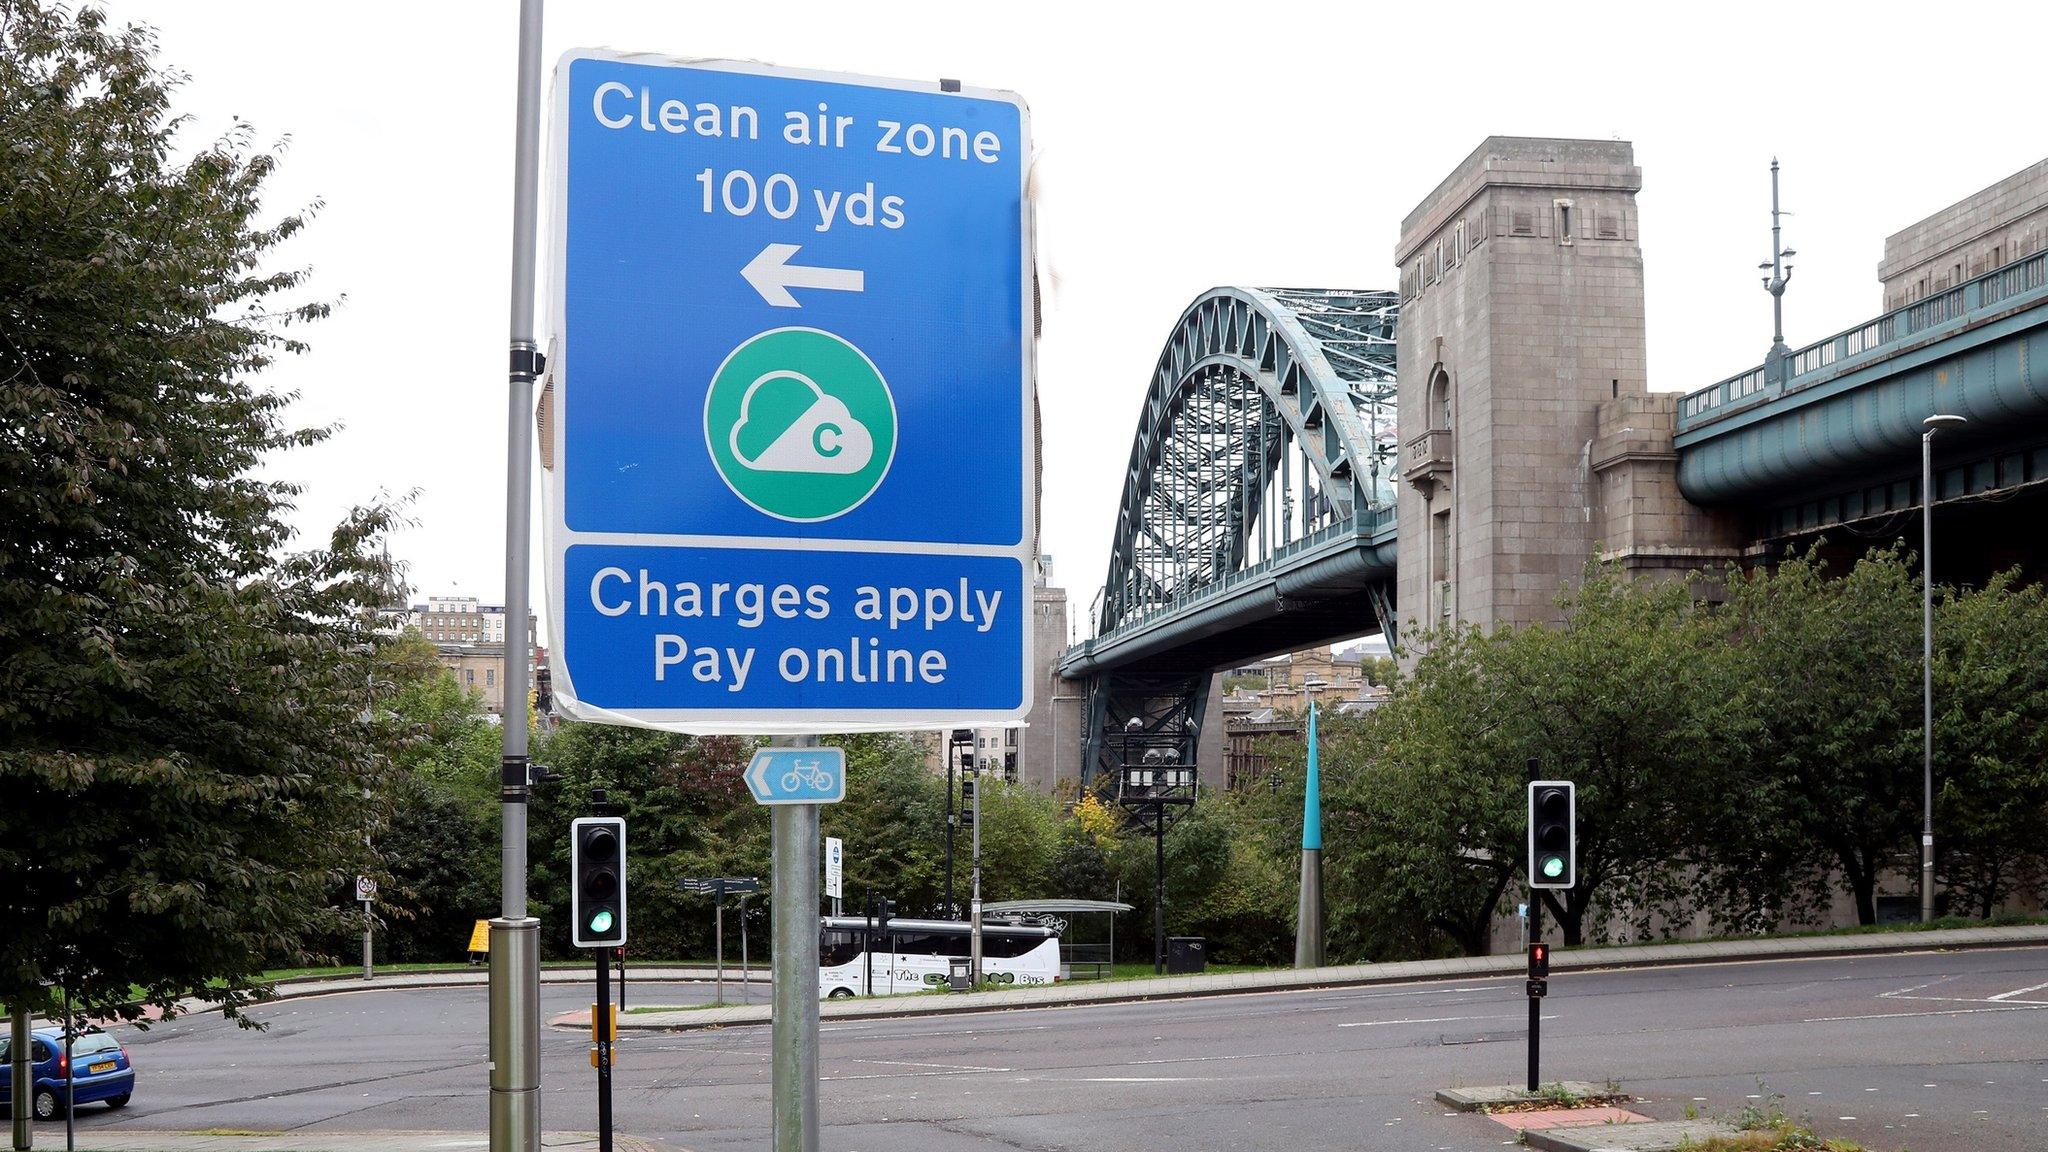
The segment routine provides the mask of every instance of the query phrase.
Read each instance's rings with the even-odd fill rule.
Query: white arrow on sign
[[[754,759],[748,774],[749,782],[756,797],[764,797],[772,795],[768,783],[768,774],[771,761],[768,757],[757,755]]]
[[[800,250],[800,244],[770,243],[741,270],[741,274],[770,306],[795,308],[802,306],[788,290],[793,287],[858,292],[864,290],[864,272],[860,270],[788,264],[789,260]]]

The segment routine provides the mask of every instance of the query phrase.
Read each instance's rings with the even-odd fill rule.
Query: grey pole
[[[1796,255],[1795,251],[1783,248],[1781,242],[1781,210],[1779,204],[1779,164],[1774,156],[1771,166],[1772,198],[1772,258],[1758,267],[1769,274],[1763,278],[1763,285],[1773,298],[1774,335],[1766,360],[1767,375],[1773,382],[1782,383],[1787,376],[1784,362],[1790,353],[1784,341],[1782,318],[1782,299],[1793,271],[1785,260]]]
[[[509,326],[510,348],[507,433],[505,595],[507,622],[503,684],[501,780],[501,914],[490,925],[489,1044],[489,1145],[491,1152],[540,1152],[539,1075],[538,921],[527,915],[527,803],[529,792],[528,706],[530,522],[533,385],[542,367],[534,327],[541,80],[542,0],[521,0],[518,46]]]
[[[818,1074],[819,1038],[818,1028],[820,817],[816,804],[785,804],[772,807],[772,1076],[773,1152],[817,1152],[819,1141]],[[815,737],[794,738],[795,747],[816,747]]]
[[[975,770],[971,848],[970,967],[971,987],[979,988],[982,982],[983,963],[981,872],[980,864],[981,796],[985,782],[977,759]]]
[[[362,952],[363,979],[367,981],[373,979],[372,909],[370,900],[363,900],[363,929]]]
[[[1926,417],[1922,441],[1923,548],[1922,555],[1923,611],[1923,828],[1921,842],[1920,914],[1923,924],[1934,919],[1934,849],[1932,759],[1933,722],[1932,659],[1932,629],[1933,477],[1931,447],[1935,433],[1941,429],[1958,427],[1967,422],[1961,415],[1937,414]]]
[[[742,894],[738,902],[742,957],[742,971],[741,988],[743,1005],[750,1005],[750,966],[746,910],[745,905],[746,895]]]
[[[722,931],[723,891],[721,880],[715,899],[715,1004],[724,1005],[723,994],[723,940]]]
[[[31,1013],[24,1005],[10,1005],[11,1119],[11,1145],[15,1152],[23,1152],[33,1147],[32,1103],[33,1091],[33,1065],[30,1057],[31,1035]]]

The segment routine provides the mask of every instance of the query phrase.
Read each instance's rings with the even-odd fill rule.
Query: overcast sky
[[[1046,454],[1043,542],[1081,617],[1103,578],[1122,474],[1149,370],[1173,321],[1194,296],[1214,284],[1391,289],[1398,221],[1488,134],[1629,139],[1641,168],[1651,388],[1689,391],[1762,361],[1771,315],[1754,267],[1768,256],[1768,162],[1779,155],[1797,273],[1787,299],[1787,339],[1796,346],[1875,315],[1882,305],[1874,271],[1885,235],[2048,155],[2048,130],[2011,94],[2048,21],[2042,4],[1858,5],[1851,10],[1793,5],[1133,4],[581,2],[551,5],[543,58],[586,45],[914,78],[949,77],[1021,93],[1031,105],[1039,176],[1039,257],[1049,298],[1039,372]],[[208,137],[241,115],[267,140],[291,138],[270,199],[279,210],[321,199],[319,221],[288,250],[342,306],[312,333],[313,352],[270,373],[270,386],[299,392],[298,420],[344,426],[330,443],[288,456],[278,468],[307,486],[298,525],[311,536],[378,491],[418,490],[417,527],[393,541],[415,591],[502,599],[505,382],[516,11],[513,1],[314,3],[255,0],[114,0],[111,13],[158,28],[164,62],[191,75],[176,103]]]

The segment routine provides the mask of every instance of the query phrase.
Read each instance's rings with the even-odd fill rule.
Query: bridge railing
[[[1089,645],[1099,644],[1136,630],[1197,603],[1264,577],[1293,558],[1331,540],[1361,531],[1372,536],[1395,525],[1398,510],[1392,505],[1374,505],[1365,508],[1362,528],[1357,517],[1337,520],[1313,532],[1277,547],[1271,556],[1255,565],[1227,574],[1223,578],[1165,600],[1156,601],[1118,622],[1112,629],[1085,642]]]
[[[1962,284],[1890,312],[1857,327],[1792,351],[1785,385],[1837,364],[1883,351],[1887,347],[1963,320],[1978,312],[2009,307],[2020,298],[2036,294],[2048,296],[2048,252],[2043,252],[1977,277]],[[1677,426],[1682,432],[1748,403],[1767,390],[1780,394],[1784,389],[1770,389],[1764,367],[1759,366],[1686,395],[1680,402]]]

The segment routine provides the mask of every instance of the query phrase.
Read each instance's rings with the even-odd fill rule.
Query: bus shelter
[[[1123,902],[1079,899],[1029,899],[984,903],[982,909],[984,919],[994,918],[1014,923],[1043,926],[1054,930],[1060,937],[1061,980],[1106,979],[1114,974],[1114,949],[1115,915],[1133,910],[1133,906]]]

